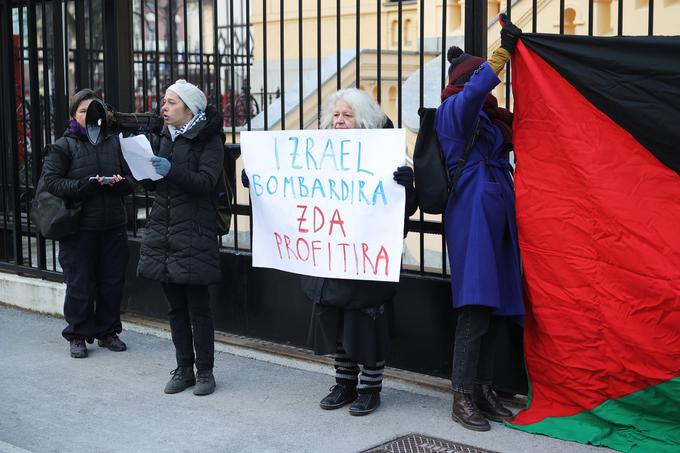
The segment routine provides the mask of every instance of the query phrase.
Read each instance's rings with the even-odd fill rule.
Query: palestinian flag
[[[513,57],[513,90],[515,99],[514,140],[517,159],[516,186],[517,215],[528,302],[525,330],[525,354],[530,383],[530,405],[507,424],[520,430],[627,451],[680,452],[680,37],[594,37],[524,34]]]

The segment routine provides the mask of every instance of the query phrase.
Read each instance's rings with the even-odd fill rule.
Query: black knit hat
[[[468,81],[475,70],[484,63],[485,60],[480,57],[474,56],[466,53],[456,46],[451,46],[447,52],[447,59],[450,64],[448,71],[449,80],[449,84],[456,85],[462,85]]]

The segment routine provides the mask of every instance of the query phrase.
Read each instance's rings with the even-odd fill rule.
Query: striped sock
[[[361,373],[358,389],[358,393],[377,393],[381,391],[384,372],[384,361],[380,361],[374,366],[369,367],[365,365]]]
[[[338,345],[335,356],[335,374],[337,383],[349,387],[356,387],[358,382],[359,367],[357,363],[353,362],[340,343]]]

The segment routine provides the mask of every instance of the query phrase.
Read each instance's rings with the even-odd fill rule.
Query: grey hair
[[[365,92],[361,90],[353,88],[349,88],[340,90],[331,95],[326,101],[321,111],[320,120],[320,129],[328,129],[332,128],[335,106],[337,101],[342,100],[350,105],[354,114],[356,124],[358,128],[373,129],[382,128],[386,120],[386,116],[382,111],[377,103]]]

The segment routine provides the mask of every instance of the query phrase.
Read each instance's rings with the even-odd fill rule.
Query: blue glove
[[[153,156],[150,160],[156,172],[160,175],[166,177],[169,172],[171,168],[171,163],[167,159],[157,156]]]

